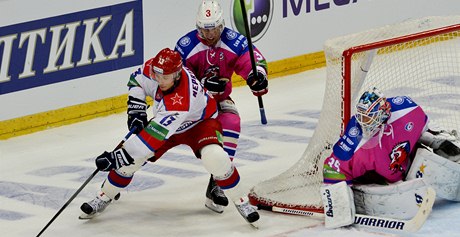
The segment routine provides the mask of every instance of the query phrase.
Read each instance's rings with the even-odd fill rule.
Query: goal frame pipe
[[[377,49],[392,45],[403,43],[429,37],[453,32],[460,31],[460,23],[452,25],[435,29],[393,38],[389,39],[361,45],[348,48],[342,54],[342,133],[345,129],[346,125],[349,121],[351,117],[351,70],[352,56],[357,53],[363,52],[369,50]]]

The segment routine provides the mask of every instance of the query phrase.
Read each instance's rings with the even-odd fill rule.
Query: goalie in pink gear
[[[357,111],[356,115],[351,118],[343,134],[333,146],[333,153],[324,161],[324,183],[336,183],[342,181],[352,184],[354,180],[359,178],[367,174],[376,174],[382,178],[379,182],[386,182],[393,183],[403,179],[408,168],[414,150],[421,135],[426,129],[428,118],[424,111],[410,98],[406,96],[401,96],[390,98],[385,98],[381,92],[374,88],[374,89],[367,91],[362,95],[356,107]]]
[[[400,96],[387,98],[375,87],[362,94],[356,106],[356,113],[350,120],[341,136],[334,145],[332,154],[324,160],[323,175],[324,184],[321,190],[326,217],[325,222],[327,228],[334,228],[348,225],[354,223],[355,207],[361,210],[369,210],[373,213],[391,213],[398,208],[386,212],[382,203],[386,203],[394,207],[401,202],[411,202],[407,199],[401,198],[403,193],[410,193],[405,180],[411,164],[415,160],[420,163],[420,159],[440,160],[441,164],[458,160],[460,156],[460,148],[455,130],[450,133],[443,130],[437,131],[428,128],[429,119],[423,109],[407,96]],[[351,188],[352,184],[360,184],[360,193],[369,196],[374,195],[374,198],[370,198],[368,203],[358,198],[359,205],[355,205]],[[428,178],[427,183],[436,187],[438,182],[450,183],[455,182],[438,175],[433,184]],[[460,173],[459,164],[444,167],[436,166],[438,170],[445,170],[450,169]],[[365,193],[378,187],[374,184],[381,184],[389,188],[382,188],[380,192]],[[375,198],[381,201],[379,205],[369,206]],[[420,155],[419,151],[433,149],[433,151]],[[373,184],[366,187],[362,184]],[[418,149],[423,145],[424,149]],[[405,208],[412,211],[410,207]]]
[[[252,72],[251,62],[247,38],[241,34],[230,29],[224,26],[223,12],[221,7],[217,1],[212,1],[206,0],[201,2],[198,11],[196,21],[196,29],[188,33],[179,39],[176,45],[175,50],[181,54],[185,66],[190,68],[208,91],[210,91],[218,102],[219,112],[217,119],[221,122],[223,130],[224,149],[229,155],[232,160],[235,155],[241,128],[239,114],[234,102],[230,96],[232,89],[232,74],[235,73],[243,78],[255,96],[260,96],[268,93],[267,64],[265,59],[258,49],[254,47],[254,52],[256,63],[257,72]],[[211,176],[206,194],[207,199],[205,205],[212,210],[221,213],[228,202]]]

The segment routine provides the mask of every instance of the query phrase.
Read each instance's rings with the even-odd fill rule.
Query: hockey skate
[[[248,197],[243,197],[238,200],[238,201],[234,203],[236,208],[243,218],[250,224],[254,227],[257,228],[256,221],[258,221],[260,217],[256,209],[251,205],[250,205]]]
[[[79,219],[89,219],[93,218],[96,214],[103,212],[107,206],[113,201],[104,194],[100,194],[102,195],[99,195],[94,199],[88,202],[83,203],[80,208],[83,212],[79,217]]]
[[[224,207],[228,205],[228,199],[225,195],[221,188],[216,184],[212,176],[211,176],[207,189],[206,193],[206,197],[205,206],[211,210],[218,213],[223,213],[224,209]]]

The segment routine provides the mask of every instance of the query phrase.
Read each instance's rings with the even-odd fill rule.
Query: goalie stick
[[[416,214],[412,219],[406,220],[374,216],[359,214],[355,214],[355,220],[353,225],[360,227],[371,228],[381,230],[386,230],[408,232],[415,232],[419,230],[425,222],[431,212],[436,196],[436,192],[432,187],[428,187],[426,196],[424,198]],[[313,211],[291,208],[272,206],[257,204],[258,209],[267,210],[280,213],[299,215],[307,216],[315,218],[324,218],[324,213],[317,211]]]
[[[73,200],[83,189],[95,176],[98,172],[100,170],[96,169],[86,180],[80,187],[71,197],[61,208],[52,218],[46,225],[39,233],[37,236],[37,237],[41,236],[41,235],[51,224],[60,214]],[[129,131],[129,132],[123,139],[116,147],[114,150],[121,148],[124,143],[132,134],[136,129],[136,126]]]

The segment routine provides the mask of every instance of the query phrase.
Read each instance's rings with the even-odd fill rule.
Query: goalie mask
[[[387,120],[390,116],[390,105],[385,96],[375,87],[363,93],[358,102],[356,106],[357,112],[355,116],[362,129],[364,137],[372,137],[380,128]]]

